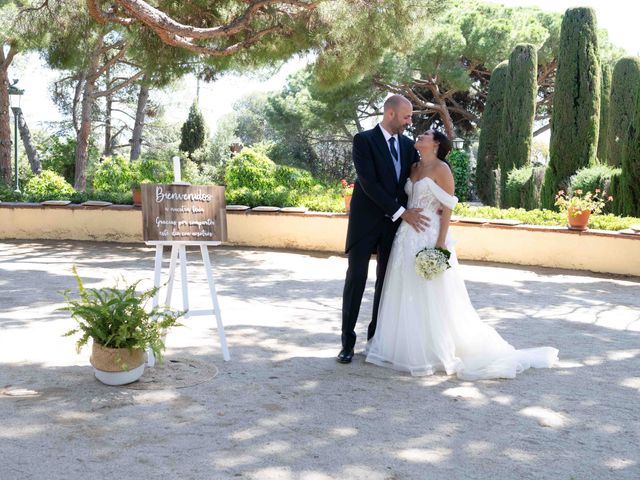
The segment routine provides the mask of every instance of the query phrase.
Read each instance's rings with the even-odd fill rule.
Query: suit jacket
[[[401,206],[406,207],[407,197],[404,188],[410,169],[411,164],[419,159],[412,140],[403,135],[399,135],[399,147],[401,159],[401,168],[399,180],[397,179],[392,157],[380,126],[378,125],[372,129],[356,134],[353,140],[353,160],[357,174],[357,178],[351,202],[345,251],[348,252],[355,243],[376,228],[381,222],[388,221],[398,210]],[[398,225],[400,220],[395,221]]]

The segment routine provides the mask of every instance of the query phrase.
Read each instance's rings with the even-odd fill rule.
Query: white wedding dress
[[[409,372],[413,375],[430,375],[437,371],[455,374],[461,379],[468,380],[499,378],[514,378],[517,374],[530,367],[542,368],[549,367],[557,360],[558,350],[550,347],[517,350],[503,339],[492,327],[483,323],[471,303],[461,275],[451,237],[447,235],[446,246],[452,253],[450,260],[451,268],[429,282],[415,273],[415,255],[425,247],[434,247],[439,233],[440,217],[436,212],[443,205],[452,209],[458,200],[444,191],[428,176],[413,184],[409,179],[404,187],[409,197],[408,208],[422,208],[424,214],[432,219],[426,231],[418,233],[408,223],[402,223],[397,232],[387,268],[379,310],[376,332],[368,345],[366,361],[379,365]]]

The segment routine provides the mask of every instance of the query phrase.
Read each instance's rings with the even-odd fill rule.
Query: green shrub
[[[219,184],[223,183],[219,177],[218,170],[215,166],[205,163],[199,164],[183,156],[181,159],[182,170],[181,174],[182,180],[197,185],[204,185]],[[173,173],[171,173],[169,182],[173,182]]]
[[[277,185],[292,189],[305,190],[309,189],[317,183],[311,174],[304,170],[284,165],[277,165],[274,174],[274,178]]]
[[[567,226],[567,214],[544,209],[527,210],[519,208],[502,209],[491,207],[472,207],[465,203],[459,203],[454,210],[454,215],[470,218],[503,219],[509,219],[518,220],[530,225],[555,226]],[[626,229],[635,224],[640,224],[640,219],[631,217],[620,217],[609,214],[604,215],[591,215],[589,222],[589,228],[616,231]]]
[[[9,202],[18,202],[23,201],[23,193],[14,191],[13,187],[8,186],[0,182],[0,201]]]
[[[33,177],[27,182],[24,188],[24,196],[30,201],[35,202],[39,202],[47,200],[70,200],[75,192],[73,188],[62,176],[55,172],[48,170],[43,170],[40,174]]]
[[[72,137],[63,137],[51,136],[39,148],[42,169],[53,171],[63,176],[68,183],[73,184],[75,180],[75,167],[76,139]],[[93,165],[99,157],[99,151],[94,141],[90,138],[88,153],[88,166]]]
[[[269,190],[254,190],[246,188],[232,189],[226,189],[225,194],[227,204],[247,205],[251,207],[262,206],[291,207],[305,207],[310,210],[314,211],[331,212],[344,212],[345,208],[343,195],[336,189],[317,184],[312,187],[304,191],[292,189],[288,189],[282,185]]]
[[[131,185],[134,177],[132,171],[130,161],[122,156],[105,157],[97,167],[93,179],[93,187],[94,191],[122,192],[126,192],[131,190]]]
[[[265,155],[259,153],[250,148],[244,148],[241,152],[229,161],[226,168],[225,182],[228,188],[235,189],[245,188],[253,190],[266,190],[275,188],[276,184],[274,175],[276,168],[276,164]]]
[[[142,182],[147,182],[164,184],[173,182],[173,175],[172,164],[166,161],[147,159],[140,160],[131,162],[129,167],[131,174],[131,188],[137,188]]]
[[[467,201],[469,197],[471,173],[470,166],[470,157],[467,152],[460,150],[453,150],[447,158],[451,165],[455,183],[455,194],[460,201]]]
[[[574,191],[578,189],[594,192],[597,188],[605,192],[610,193],[611,175],[620,174],[621,170],[620,168],[615,168],[608,165],[600,164],[594,166],[581,169],[574,175],[570,178],[570,190]]]
[[[520,168],[511,170],[508,175],[502,200],[505,207],[523,208],[530,210],[538,208],[540,200],[540,192],[544,176],[544,167],[539,167],[525,166]]]
[[[613,200],[608,207],[607,210],[615,214],[622,214],[623,197],[622,178],[622,172],[620,168],[620,171],[617,171],[611,175],[608,191],[609,195],[613,196]]]

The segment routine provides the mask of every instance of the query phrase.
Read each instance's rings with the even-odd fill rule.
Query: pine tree
[[[179,148],[180,150],[188,153],[190,158],[192,153],[204,144],[206,133],[206,128],[204,118],[201,112],[200,112],[196,101],[195,100],[190,109],[188,117],[186,121],[182,126],[181,131],[181,142]]]
[[[494,171],[498,165],[498,153],[499,143],[502,137],[501,129],[504,98],[507,78],[508,62],[504,61],[493,70],[489,84],[487,98],[483,115],[481,120],[476,175],[477,192],[481,200],[488,205],[497,205]]]
[[[537,89],[537,55],[536,48],[529,44],[520,44],[513,49],[509,59],[502,117],[501,139],[498,150],[498,162],[501,172],[501,192],[505,191],[507,176],[512,169],[517,169],[530,163],[531,148]],[[502,206],[506,206],[503,197],[501,201]]]
[[[630,125],[633,120],[639,94],[640,76],[640,57],[623,57],[616,64],[613,71],[611,86],[610,110],[608,119],[607,146],[606,158],[609,164],[613,166],[620,166],[622,154]]]
[[[554,208],[555,195],[558,190],[567,188],[569,179],[578,169],[596,163],[600,106],[600,69],[595,12],[591,8],[569,8],[563,16],[551,126],[550,160],[541,194],[541,201],[543,208]]]
[[[601,90],[600,117],[598,141],[597,158],[600,163],[607,163],[607,146],[611,93],[612,79],[612,72],[610,64],[603,63],[601,67]]]

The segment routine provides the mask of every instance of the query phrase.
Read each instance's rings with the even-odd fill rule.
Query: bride
[[[386,273],[378,315],[378,325],[374,336],[368,344],[366,362],[409,372],[413,375],[430,375],[439,370],[466,380],[498,378],[511,378],[530,367],[542,368],[549,367],[557,360],[558,350],[550,347],[517,350],[503,339],[493,328],[483,323],[471,303],[458,267],[457,259],[448,230],[452,211],[458,200],[454,195],[454,180],[448,164],[444,160],[451,149],[451,143],[444,133],[432,130],[418,137],[415,147],[420,154],[421,160],[414,164],[405,186],[409,199],[408,208],[421,208],[431,219],[430,225],[423,231],[418,231],[406,223],[401,224],[396,234]],[[417,252],[426,247],[441,247],[451,251],[450,268],[430,281],[415,274],[415,259]]]

